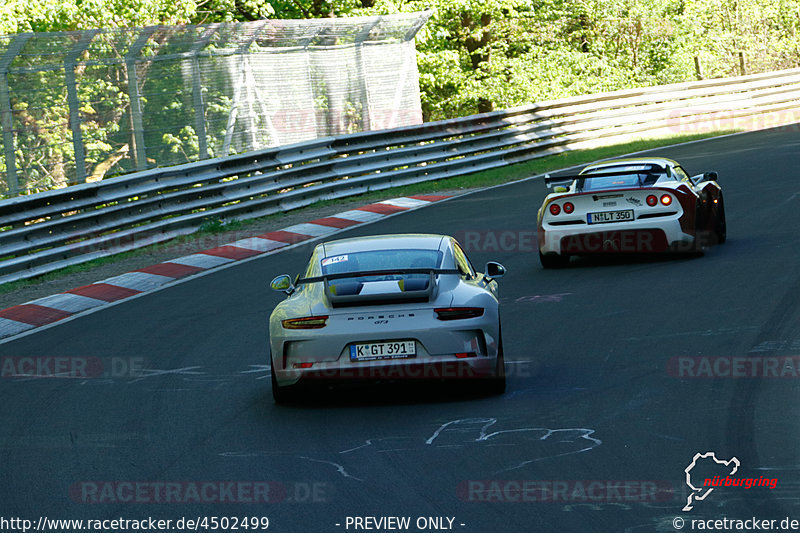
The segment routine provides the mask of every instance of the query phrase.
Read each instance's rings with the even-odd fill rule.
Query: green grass
[[[599,160],[645,150],[732,133],[732,129],[700,134],[668,136],[656,139],[645,139],[593,149],[570,151],[504,167],[451,178],[397,187],[350,197],[343,200],[358,200],[366,203],[393,197],[431,194],[459,189],[481,188],[513,181],[567,167],[590,163]],[[159,250],[166,247],[193,241],[211,234],[240,229],[257,221],[281,219],[285,213],[279,213],[257,219],[225,222],[217,219],[209,220],[195,233],[143,248],[89,261],[82,264],[68,267],[34,278],[0,284],[0,295],[42,282],[57,279],[72,273],[88,271],[99,266]],[[292,212],[298,213],[340,203],[343,199],[320,201]]]
[[[220,219],[211,219],[213,220],[208,220],[202,224],[196,233],[199,234],[213,234],[222,232],[239,230],[243,226],[243,222],[239,220],[232,220],[227,222]]]

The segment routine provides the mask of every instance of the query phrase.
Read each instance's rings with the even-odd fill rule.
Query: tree
[[[196,4],[194,0],[44,0],[37,2],[31,2],[27,0],[5,0],[0,7],[0,34],[9,33],[67,31],[97,28],[114,28],[139,27],[157,24],[179,24],[191,22],[196,15]]]

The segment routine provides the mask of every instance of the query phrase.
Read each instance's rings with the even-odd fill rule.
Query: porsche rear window
[[[442,253],[437,250],[409,249],[399,249],[395,250],[379,250],[335,255],[323,258],[321,264],[323,275],[327,274],[350,273],[375,270],[402,269],[411,268],[438,268],[442,259]]]

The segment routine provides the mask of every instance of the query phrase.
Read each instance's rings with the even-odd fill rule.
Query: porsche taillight
[[[482,316],[484,312],[484,308],[466,307],[450,307],[446,308],[436,308],[434,310],[439,320],[456,320],[474,318]]]
[[[280,321],[284,329],[319,329],[325,327],[328,316],[326,315],[321,315],[319,316],[314,316],[297,318],[287,319]]]

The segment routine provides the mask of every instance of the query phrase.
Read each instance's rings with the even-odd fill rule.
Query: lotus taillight
[[[648,206],[655,206],[658,202],[658,201],[657,197],[653,195],[649,195],[646,199],[646,202]]]
[[[315,316],[296,318],[282,320],[281,325],[286,329],[319,329],[325,327],[328,316],[324,315],[325,316]]]
[[[660,200],[662,205],[666,206],[670,205],[672,202],[672,198],[669,194],[665,194],[661,196]]]
[[[574,206],[571,202],[567,202],[563,204],[563,209],[566,214],[571,214],[574,210]]]
[[[560,206],[554,203],[550,205],[549,210],[552,215],[556,215],[560,214],[561,210]]]
[[[484,308],[462,307],[452,307],[448,308],[437,308],[434,310],[439,320],[456,320],[474,318],[482,316],[484,312]]]

